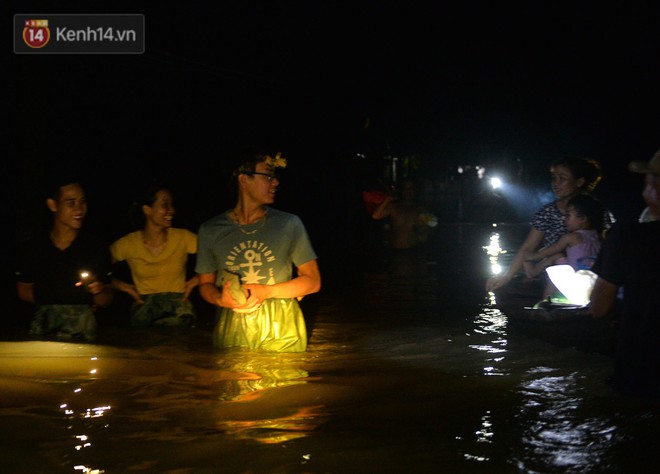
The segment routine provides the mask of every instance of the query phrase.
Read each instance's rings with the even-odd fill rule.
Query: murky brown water
[[[483,278],[489,270],[485,249],[494,230],[484,225],[440,229],[428,252],[416,260],[397,254],[383,264],[347,274],[342,285],[334,284],[342,273],[328,274],[324,292],[305,301],[311,332],[309,350],[302,354],[262,354],[215,351],[210,345],[208,324],[189,331],[157,332],[107,326],[96,345],[12,339],[0,343],[0,462],[3,472],[57,473],[72,472],[270,473],[275,472],[340,473],[351,472],[564,472],[652,472],[659,439],[657,404],[621,398],[604,384],[612,368],[612,355],[565,339],[557,328],[541,330],[515,324],[482,291]],[[513,250],[519,241],[521,228],[499,228],[501,248]]]

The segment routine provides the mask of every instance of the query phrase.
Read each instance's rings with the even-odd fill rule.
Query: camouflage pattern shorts
[[[134,302],[131,308],[131,325],[136,326],[178,326],[193,327],[196,321],[196,314],[193,305],[189,300],[183,301],[183,293],[164,292],[147,295],[141,295],[144,303]]]
[[[33,336],[46,337],[53,337],[63,339],[82,338],[88,341],[94,340],[96,336],[96,321],[94,313],[91,307],[87,305],[70,305],[57,304],[53,305],[43,305],[38,308],[31,322],[29,334]]]

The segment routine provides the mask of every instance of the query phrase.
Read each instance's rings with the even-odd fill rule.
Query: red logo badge
[[[23,30],[23,40],[29,47],[37,49],[45,46],[50,41],[50,31],[48,27],[48,20],[42,19],[37,20],[26,20],[24,29]]]

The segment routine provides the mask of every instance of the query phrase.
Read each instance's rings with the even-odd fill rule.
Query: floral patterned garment
[[[556,200],[545,205],[538,210],[532,218],[531,225],[537,230],[544,233],[544,239],[543,246],[546,247],[555,243],[564,235],[568,232],[565,223],[565,215],[556,207]],[[616,220],[609,210],[604,210],[604,229],[609,229]]]
[[[559,240],[559,238],[567,233],[567,229],[565,225],[565,215],[561,213],[557,207],[554,201],[545,205],[538,210],[532,218],[531,225],[537,230],[544,233],[544,239],[543,246],[546,247],[555,243]]]

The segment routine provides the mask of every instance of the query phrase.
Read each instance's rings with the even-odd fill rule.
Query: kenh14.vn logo
[[[29,19],[25,21],[25,25],[23,31],[23,41],[31,48],[37,49],[42,48],[47,45],[51,37],[50,30],[48,26],[48,19]]]
[[[143,14],[68,14],[30,13],[14,15],[14,53],[20,54],[144,54],[145,38],[145,18]]]

